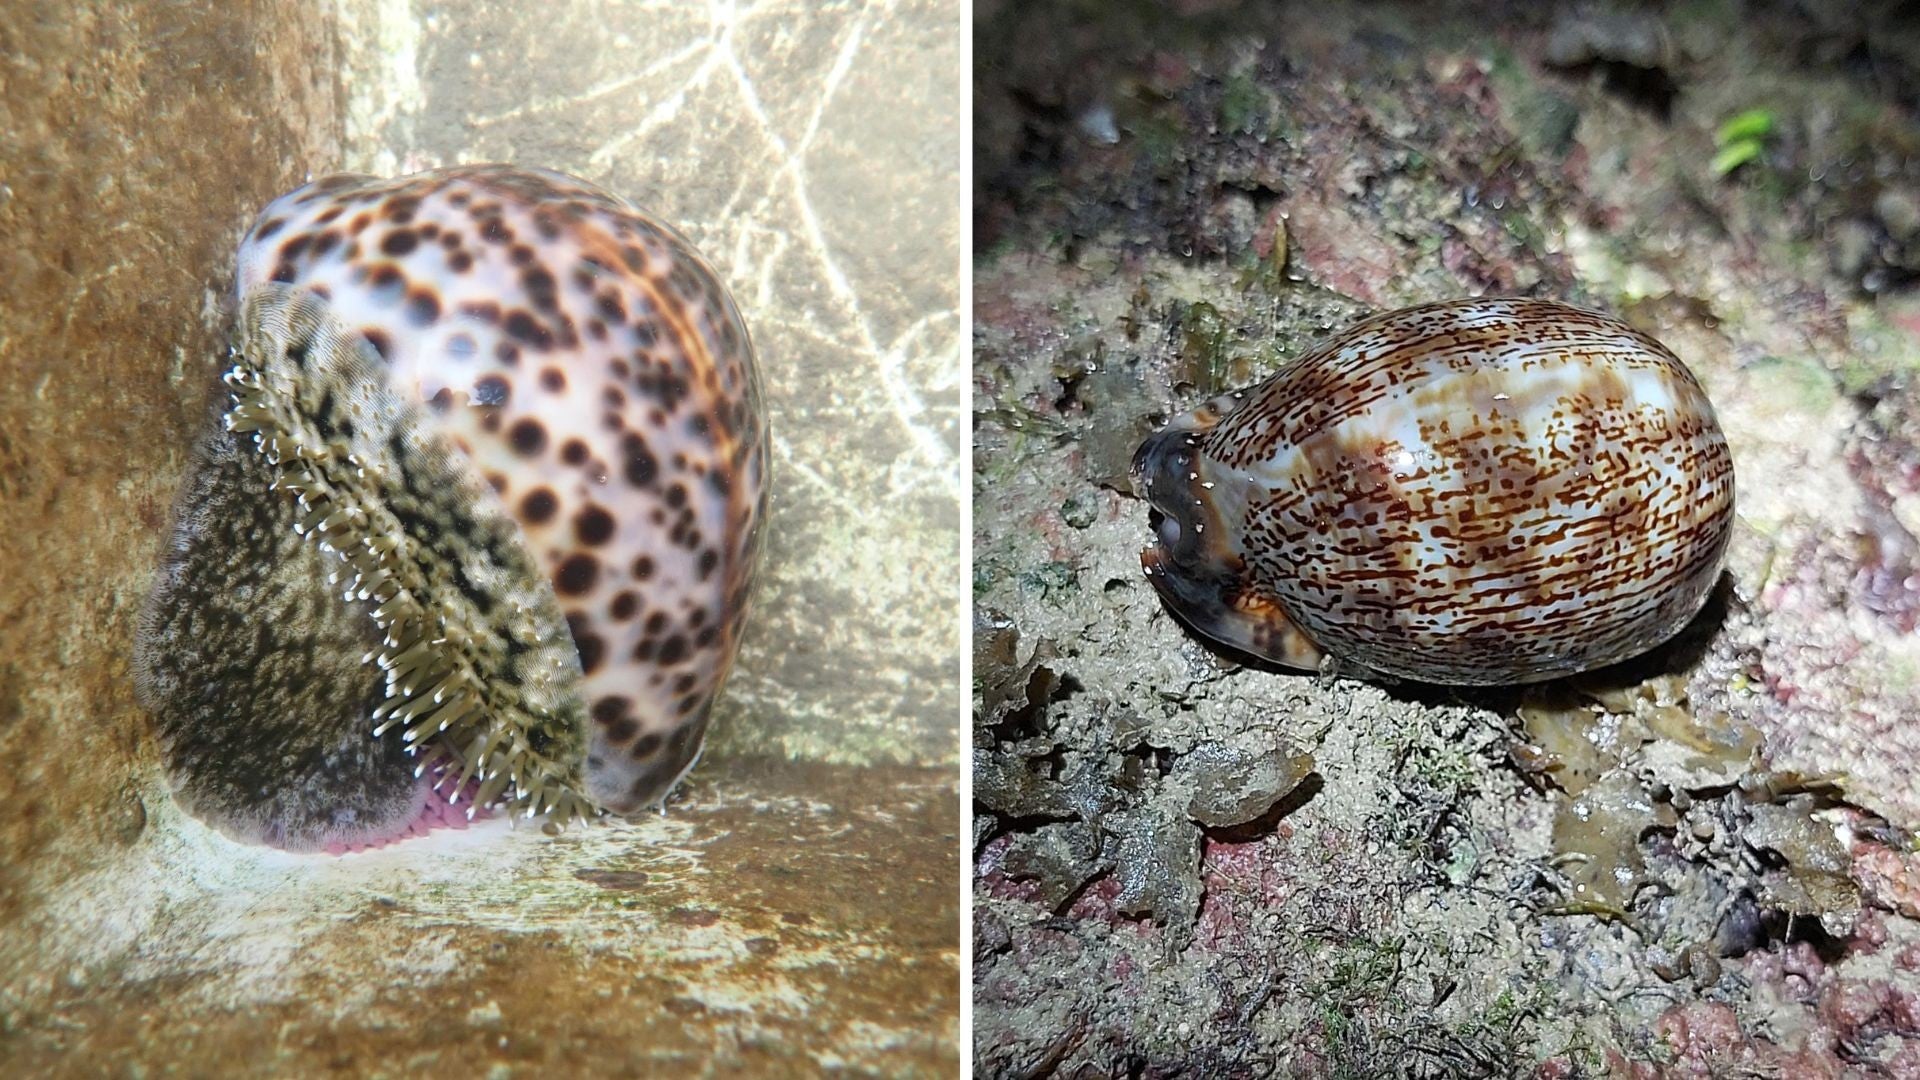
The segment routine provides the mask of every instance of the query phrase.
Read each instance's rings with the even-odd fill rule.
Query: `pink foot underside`
[[[475,807],[472,800],[479,786],[477,779],[470,781],[458,791],[458,799],[454,798],[454,778],[437,770],[421,781],[425,796],[415,816],[401,828],[334,838],[320,849],[328,855],[342,855],[384,848],[443,829],[465,830],[474,822],[490,819],[494,813],[486,807]]]

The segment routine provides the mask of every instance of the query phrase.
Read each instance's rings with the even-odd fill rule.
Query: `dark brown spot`
[[[688,649],[687,642],[684,636],[676,634],[667,638],[661,645],[658,656],[661,663],[668,665],[676,664],[685,658]]]
[[[538,488],[523,498],[520,505],[522,517],[531,524],[544,524],[552,519],[558,508],[557,499],[551,491],[545,488]]]
[[[410,223],[418,207],[418,200],[410,197],[393,199],[385,208],[385,215],[396,224],[403,225]]]
[[[497,473],[490,473],[486,476],[490,485],[497,493],[505,494],[508,486],[508,480],[503,474]]]
[[[285,219],[281,218],[274,218],[262,223],[256,233],[256,238],[263,240],[273,235],[286,224]]]
[[[670,508],[678,509],[684,506],[687,500],[687,491],[684,485],[675,483],[667,489],[664,498],[666,503]]]
[[[516,265],[524,267],[534,262],[536,256],[534,251],[531,247],[524,244],[516,244],[511,247],[509,253],[510,260]]]
[[[544,311],[553,311],[557,308],[556,283],[552,274],[542,266],[534,265],[526,268],[522,275],[522,283],[535,307]]]
[[[437,296],[431,290],[417,289],[408,293],[409,314],[416,325],[430,325],[438,319],[441,311],[441,305]]]
[[[373,328],[364,328],[362,334],[365,338],[383,360],[391,359],[391,342],[386,332]]]
[[[607,735],[609,740],[617,744],[626,742],[634,737],[638,730],[638,724],[630,717],[623,715],[609,721],[605,721]]]
[[[636,433],[627,433],[623,439],[623,448],[625,452],[624,476],[631,485],[642,488],[649,486],[658,477],[658,463],[644,439]]]
[[[564,374],[560,369],[553,367],[547,367],[542,370],[540,378],[542,386],[549,391],[558,393],[566,388],[567,382]]]
[[[510,443],[517,452],[524,456],[531,457],[539,454],[545,449],[547,442],[547,433],[543,425],[537,420],[529,417],[520,420],[513,424],[508,433]]]
[[[635,579],[642,582],[649,580],[653,575],[655,568],[653,560],[648,555],[641,555],[636,558],[632,566],[632,574]]]
[[[621,297],[617,291],[611,289],[597,296],[596,301],[598,309],[604,318],[610,322],[616,324],[624,323],[627,316],[626,310]]]
[[[390,256],[399,257],[411,253],[418,245],[418,235],[411,230],[401,229],[387,233],[381,245],[382,252]]]
[[[714,549],[708,548],[702,552],[698,560],[698,576],[701,581],[707,580],[717,566],[718,556]]]
[[[518,346],[510,342],[501,342],[496,345],[495,354],[498,361],[506,367],[517,367],[521,356]]]
[[[581,595],[591,590],[597,579],[599,571],[599,561],[589,554],[579,553],[566,558],[555,573],[555,587],[561,593],[567,595]]]
[[[635,759],[643,759],[656,754],[665,741],[663,736],[656,732],[645,735],[635,743],[632,752]]]
[[[270,277],[273,282],[290,283],[295,279],[296,269],[289,263],[280,263]]]
[[[483,406],[501,406],[507,404],[511,395],[511,384],[505,377],[492,373],[477,380],[474,387],[473,400],[475,404]],[[518,425],[516,425],[514,438],[518,439]],[[527,423],[533,421],[521,421]]]
[[[317,259],[327,254],[341,242],[341,236],[336,232],[329,230],[321,233],[315,240],[312,250],[313,257]]]
[[[668,618],[665,612],[655,611],[649,616],[644,625],[644,631],[650,636],[656,636],[664,631],[668,623]]]
[[[428,399],[429,406],[436,412],[445,413],[450,409],[453,403],[453,391],[447,387],[442,387]]]
[[[392,295],[381,297],[382,302],[391,303],[401,300],[405,293],[405,277],[398,268],[390,264],[382,264],[373,270],[370,276],[371,282],[375,289],[389,291]]]
[[[590,546],[598,546],[605,543],[612,537],[615,526],[614,520],[608,512],[597,505],[588,505],[575,516],[574,523],[576,536],[583,543]]]
[[[424,240],[432,240],[438,236],[440,232],[440,226],[436,223],[432,222],[428,222],[419,227],[417,231],[420,237]]]
[[[526,343],[541,349],[551,348],[553,341],[552,333],[529,312],[517,310],[508,314],[503,327],[508,334]]]
[[[617,594],[612,601],[609,608],[609,613],[614,619],[624,622],[631,618],[637,610],[638,600],[636,594],[628,589]]]
[[[449,267],[456,273],[464,273],[472,267],[474,261],[471,255],[462,250],[453,252],[449,259]]]
[[[598,723],[607,724],[626,716],[631,707],[631,703],[627,698],[615,695],[600,699],[592,707],[591,714]]]
[[[561,455],[564,462],[570,465],[579,466],[587,461],[589,450],[585,443],[578,439],[569,439],[562,446]]]
[[[461,303],[458,310],[461,315],[488,324],[497,323],[501,316],[501,307],[497,302],[489,301],[469,301]]]
[[[301,234],[289,238],[280,249],[281,259],[288,261],[298,259],[305,251],[312,241],[312,236],[308,234]]]
[[[604,658],[605,650],[604,641],[596,635],[581,629],[575,629],[573,634],[583,673],[592,674],[597,670]]]

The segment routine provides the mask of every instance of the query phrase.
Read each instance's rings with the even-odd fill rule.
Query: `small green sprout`
[[[1765,141],[1773,132],[1775,121],[1773,113],[1766,109],[1753,109],[1738,114],[1721,125],[1716,136],[1716,143],[1720,148],[1712,160],[1711,167],[1717,176],[1725,176],[1742,165],[1757,158],[1764,148]]]

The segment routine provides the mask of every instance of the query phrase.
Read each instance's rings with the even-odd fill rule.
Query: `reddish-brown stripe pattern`
[[[1493,299],[1437,303],[1390,313],[1355,325],[1241,396],[1241,403],[1208,431],[1195,424],[1192,507],[1171,512],[1219,523],[1207,557],[1231,564],[1240,591],[1273,604],[1326,653],[1379,672],[1426,681],[1463,684],[1511,683],[1550,678],[1625,658],[1668,638],[1700,608],[1717,574],[1733,520],[1732,458],[1699,383],[1665,346],[1615,319],[1545,300]],[[1158,560],[1162,573],[1201,575],[1191,555]],[[1187,611],[1202,629],[1232,615]],[[1214,634],[1239,645],[1260,635],[1228,632]]]

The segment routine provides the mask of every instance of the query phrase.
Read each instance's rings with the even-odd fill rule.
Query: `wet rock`
[[[1863,277],[1874,264],[1877,237],[1872,225],[1856,219],[1850,219],[1840,223],[1833,231],[1830,261],[1835,272],[1845,278],[1858,280]]]
[[[1920,237],[1920,195],[1910,190],[1890,187],[1879,193],[1874,202],[1874,211],[1891,238],[1904,242]]]
[[[1037,887],[1035,899],[1048,908],[1056,909],[1064,903],[1101,869],[1098,859],[1101,849],[1100,836],[1093,827],[1078,822],[1049,824],[1014,837],[1002,861],[1002,871],[1011,878],[1033,881]]]
[[[1562,696],[1526,702],[1517,712],[1530,741],[1529,769],[1543,774],[1570,796],[1581,795],[1602,775],[1619,763],[1619,721],[1596,715],[1591,708]]]
[[[1196,253],[1208,255],[1236,255],[1250,248],[1260,221],[1253,197],[1246,191],[1230,188],[1217,195],[1202,218],[1200,230],[1196,238]]]
[[[1716,928],[1713,945],[1718,955],[1724,958],[1739,958],[1763,946],[1769,939],[1769,914],[1750,893],[1741,892],[1729,903]]]
[[[1072,528],[1084,530],[1092,525],[1097,518],[1099,507],[1099,497],[1092,492],[1082,490],[1074,492],[1063,502],[1060,510],[1062,521]]]
[[[1653,18],[1635,13],[1584,9],[1565,13],[1556,19],[1549,35],[1544,58],[1548,64],[1558,67],[1573,67],[1594,62],[1611,61],[1643,68],[1655,68],[1663,62],[1660,24]]]
[[[1088,425],[1078,438],[1086,458],[1086,478],[1101,486],[1131,494],[1129,471],[1134,451],[1157,426],[1155,418],[1166,413],[1165,403],[1152,395],[1142,373],[1131,365],[1109,362],[1100,364],[1080,382],[1075,395],[1086,410]]]
[[[1039,641],[1025,662],[1017,662],[1020,634],[1012,619],[1003,613],[989,608],[976,608],[974,615],[974,671],[980,723],[975,726],[976,739],[984,736],[987,726],[998,723],[1008,715],[1044,703],[1058,684],[1058,675],[1043,664],[1057,655],[1057,648],[1047,640]]]
[[[1262,818],[1299,785],[1314,769],[1312,754],[1298,753],[1283,745],[1264,752],[1206,742],[1178,760],[1171,780],[1193,791],[1187,803],[1187,814],[1195,821],[1208,827],[1227,827],[1240,825]]]
[[[1561,15],[1551,31],[1545,53],[1546,63],[1556,67],[1598,71],[1607,90],[1662,119],[1668,119],[1678,87],[1667,70],[1668,58],[1661,26],[1651,14],[1584,8]]]
[[[1576,857],[1568,860],[1565,869],[1573,887],[1572,903],[1606,913],[1624,914],[1645,876],[1646,866],[1639,842],[1643,832],[1662,822],[1662,810],[1671,824],[1671,809],[1657,806],[1637,777],[1618,769],[1598,781],[1556,817],[1553,838],[1555,852]]]
[[[1191,824],[1161,807],[1113,815],[1107,824],[1113,831],[1113,873],[1119,888],[1114,904],[1123,913],[1152,917],[1178,939],[1189,937],[1199,908],[1201,885],[1199,874],[1200,834]]]
[[[1045,762],[1012,754],[998,754],[976,748],[973,759],[974,799],[980,805],[1009,818],[1047,817],[1066,818],[1074,814],[1064,789],[1052,780]]]
[[[1751,819],[1742,836],[1750,847],[1773,852],[1787,863],[1784,869],[1766,875],[1767,891],[1782,908],[1795,914],[1823,916],[1850,914],[1859,907],[1859,891],[1850,875],[1851,857],[1831,825],[1811,816],[1816,804],[1810,796],[1796,796],[1779,805],[1761,805],[1751,808]]]

